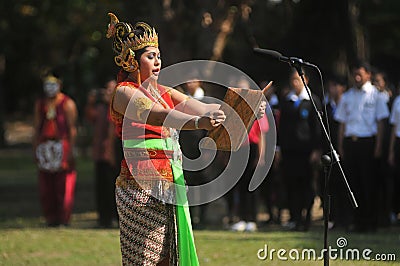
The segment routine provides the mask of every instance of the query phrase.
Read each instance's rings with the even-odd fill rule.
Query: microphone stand
[[[329,266],[328,239],[328,224],[330,209],[329,181],[330,176],[331,168],[333,164],[337,163],[341,174],[344,180],[353,209],[359,207],[347,180],[342,167],[340,163],[339,156],[334,148],[328,132],[322,119],[321,112],[317,108],[310,91],[304,79],[304,73],[302,69],[302,65],[305,65],[313,67],[317,69],[320,75],[322,81],[322,77],[319,69],[316,65],[309,63],[305,63],[300,59],[291,57],[289,64],[296,69],[300,77],[305,88],[312,104],[324,134],[328,142],[330,150],[329,154],[333,157],[333,161],[329,155],[324,155],[320,158],[324,166],[325,177],[324,192],[324,211],[323,209],[324,217],[324,266]]]
[[[327,155],[323,155],[322,157],[321,155],[321,161],[323,166],[324,172],[324,181],[323,202],[323,206],[324,228],[324,251],[325,249],[324,258],[324,266],[329,266],[329,256],[327,250],[328,252],[328,230],[329,222],[331,197],[329,193],[329,183],[332,166],[332,162],[331,157]]]

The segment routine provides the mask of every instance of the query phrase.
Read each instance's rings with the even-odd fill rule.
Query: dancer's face
[[[157,79],[161,69],[161,61],[160,52],[158,48],[149,46],[151,47],[147,47],[145,52],[141,55],[140,60],[140,70],[141,80],[144,81],[148,78],[151,77]]]

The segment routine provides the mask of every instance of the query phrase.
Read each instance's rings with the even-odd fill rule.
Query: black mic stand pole
[[[324,266],[329,266],[328,240],[328,236],[330,209],[331,197],[329,193],[329,185],[330,177],[332,166],[332,161],[330,156],[326,155],[322,155],[321,157],[321,161],[323,166],[324,174],[324,181],[323,202],[323,206],[324,228],[324,251],[325,249],[324,258]]]
[[[321,114],[318,110],[314,101],[312,97],[311,92],[306,83],[304,79],[304,74],[302,68],[303,60],[296,58],[290,58],[290,65],[296,69],[300,77],[309,97],[314,109],[316,113],[320,124],[323,130],[325,136],[329,144],[330,152],[331,156],[335,159],[333,161],[330,156],[326,155],[322,156],[321,160],[324,165],[325,176],[324,197],[324,252],[324,266],[329,266],[328,239],[328,226],[330,203],[329,205],[330,198],[328,194],[329,188],[329,177],[331,170],[328,171],[328,165],[330,169],[334,163],[337,163],[345,183],[351,203],[354,209],[358,207],[357,202],[345,176],[344,172],[340,163],[339,157],[333,146],[332,142],[325,126],[323,122]],[[312,64],[308,63],[306,65],[316,68],[319,71],[318,67]]]

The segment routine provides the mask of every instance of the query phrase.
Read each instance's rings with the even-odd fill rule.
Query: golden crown
[[[154,28],[150,27],[147,23],[142,22],[138,22],[133,26],[129,23],[124,22],[120,22],[116,16],[112,13],[108,13],[111,20],[108,26],[106,37],[109,38],[113,38],[113,49],[118,55],[114,58],[117,65],[123,67],[125,71],[132,72],[138,68],[138,64],[134,57],[136,51],[148,46],[158,47],[158,36]],[[142,28],[144,32],[143,35],[135,35],[135,30]]]
[[[150,46],[158,47],[158,35],[154,27],[153,28],[145,22],[138,22],[133,26],[129,23],[123,22],[119,22],[119,21],[115,14],[111,13],[107,13],[110,17],[111,21],[108,26],[107,35],[107,39],[112,37],[117,38],[116,42],[124,42],[129,38],[130,40],[129,45],[132,50],[136,51],[145,47]],[[141,36],[135,36],[134,30],[138,29],[141,28],[144,30],[144,34]]]
[[[128,35],[128,39],[133,39],[131,46],[132,45],[131,49],[135,51],[136,51],[148,46],[158,47],[158,36],[156,32],[155,28],[151,28],[147,23],[141,22],[139,22],[135,24],[134,29],[136,29],[140,27],[144,29],[145,30],[143,35],[141,36],[135,36],[133,32]]]

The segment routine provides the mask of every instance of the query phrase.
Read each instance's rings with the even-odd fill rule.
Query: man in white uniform
[[[360,232],[376,231],[376,202],[374,199],[374,189],[376,182],[378,182],[375,169],[376,164],[375,160],[381,156],[382,148],[383,120],[389,116],[389,111],[383,95],[371,83],[371,70],[369,64],[365,63],[361,63],[353,67],[354,86],[347,91],[343,96],[337,108],[334,118],[340,123],[338,137],[338,150],[343,160],[346,174],[354,193],[359,206],[354,213],[354,230]]]

